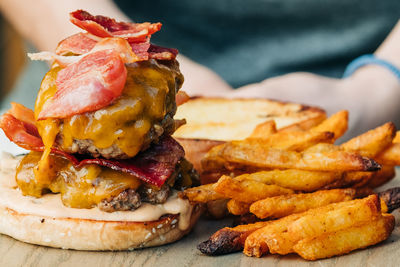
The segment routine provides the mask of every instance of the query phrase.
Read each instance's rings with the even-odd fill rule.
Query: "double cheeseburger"
[[[192,166],[184,157],[184,149],[170,136],[183,122],[173,118],[178,102],[185,101],[185,95],[178,91],[184,81],[176,60],[177,50],[157,46],[150,43],[150,36],[161,29],[161,24],[119,22],[103,16],[93,16],[87,12],[79,10],[70,14],[71,22],[86,31],[69,37],[59,43],[55,53],[45,52],[29,55],[34,60],[50,60],[54,62],[42,82],[33,111],[19,104],[12,103],[12,108],[1,117],[0,126],[11,141],[32,152],[21,157],[4,156],[1,160],[0,189],[0,232],[26,242],[55,247],[84,250],[119,250],[160,245],[175,241],[190,231],[200,213],[200,209],[177,197],[178,191],[198,183],[197,175]]]

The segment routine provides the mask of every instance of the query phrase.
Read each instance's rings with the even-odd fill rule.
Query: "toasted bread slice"
[[[195,168],[201,173],[201,167],[200,160],[212,147],[227,141],[234,140],[240,140],[249,137],[256,132],[258,136],[262,133],[263,126],[274,120],[277,130],[308,129],[318,124],[326,118],[326,113],[322,109],[298,104],[281,102],[264,99],[240,99],[206,98],[199,97],[193,98],[179,107],[175,116],[176,119],[186,119],[187,123],[179,128],[173,135],[181,144],[184,148],[186,152],[186,158],[193,163]],[[210,182],[208,178],[206,182]]]
[[[213,98],[194,98],[179,107],[175,117],[177,119],[186,119],[187,123],[181,127],[174,133],[174,137],[188,139],[203,139],[219,141],[240,140],[249,137],[257,126],[271,120],[275,121],[277,129],[280,129],[301,123],[306,123],[311,121],[317,124],[326,118],[325,112],[321,109],[304,105],[291,103],[287,103],[264,99],[235,99]]]

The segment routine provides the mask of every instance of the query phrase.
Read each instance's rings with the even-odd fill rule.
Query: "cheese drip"
[[[50,183],[45,184],[37,181],[34,177],[35,167],[38,161],[44,159],[40,152],[32,152],[22,158],[17,168],[16,173],[16,181],[23,195],[28,195],[36,197],[42,197],[43,193],[49,190],[53,193],[60,193],[61,199],[65,206],[75,208],[91,208],[95,206],[103,200],[117,195],[127,189],[136,189],[141,185],[141,181],[137,177],[118,171],[96,165],[87,165],[77,170],[67,159],[51,154],[47,160],[52,163],[48,167],[53,179]]]

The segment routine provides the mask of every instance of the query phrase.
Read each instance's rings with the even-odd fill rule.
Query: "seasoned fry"
[[[302,220],[303,223],[310,222],[318,223],[317,219],[321,220],[330,220],[328,219],[319,217],[329,217],[328,213],[333,211],[332,215],[338,215],[338,213],[345,213],[351,209],[352,214],[356,212],[354,207],[358,207],[363,209],[357,214],[369,213],[365,210],[377,210],[380,208],[378,199],[376,195],[373,195],[368,198],[330,204],[329,205],[313,209],[307,211],[302,213],[293,214],[274,221],[270,224],[252,233],[246,240],[244,253],[249,256],[253,256],[260,257],[269,251],[271,253],[275,253],[283,255],[293,252],[293,246],[301,239],[302,233],[297,233],[293,237],[293,232],[289,230],[294,228],[292,225],[296,224],[298,220]],[[307,230],[312,232],[309,236],[316,233],[318,231],[323,231],[323,225],[319,224],[315,230]],[[344,226],[351,225],[352,220],[346,220]],[[340,220],[337,222],[332,222],[333,227],[340,224]],[[380,215],[380,209],[379,212],[373,213]],[[303,218],[307,218],[306,222]],[[299,224],[297,225],[301,226],[304,224]],[[373,207],[368,207],[369,204]]]
[[[233,228],[226,227],[220,230],[215,233],[207,240],[203,242],[198,245],[198,249],[203,253],[207,255],[221,255],[243,250],[245,241],[248,236],[255,231],[271,223],[270,221],[267,222],[258,222],[253,224],[241,225],[237,226]]]
[[[219,156],[220,152],[224,147],[225,144],[221,144],[214,147],[209,150],[206,154],[201,161],[201,165],[203,170],[205,171],[210,170],[216,170],[223,169],[225,164],[225,160],[221,157]]]
[[[356,193],[355,189],[348,188],[348,189],[321,190],[313,193],[303,194],[296,194],[272,197],[255,202],[250,207],[250,211],[258,217],[262,219],[267,218],[280,218],[291,214],[303,212],[315,208],[338,202],[347,201],[353,199]]]
[[[376,160],[381,163],[383,164],[395,166],[396,165],[400,165],[400,143],[394,143],[391,145],[385,150],[376,157]]]
[[[377,195],[371,195],[363,199],[359,199],[345,202],[330,204],[335,209],[325,212],[321,212],[319,208],[311,210],[305,215],[300,218],[289,226],[288,227],[288,232],[291,238],[292,242],[296,243],[298,241],[302,239],[321,235],[325,233],[335,231],[349,227],[355,224],[371,220],[381,215],[380,201]]]
[[[378,196],[379,196],[381,200],[383,200],[387,207],[387,212],[391,213],[391,212],[400,207],[400,187],[394,187],[396,188],[392,188],[379,193]]]
[[[297,191],[312,192],[334,182],[342,179],[343,173],[339,172],[330,172],[312,171],[308,171],[293,169],[289,169],[287,170],[279,170],[265,171],[257,172],[249,174],[245,174],[235,177],[236,180],[248,179],[264,183],[265,184],[273,184],[290,189]]]
[[[214,186],[213,189],[224,198],[231,198],[242,202],[249,203],[255,202],[255,201],[269,197],[274,196],[294,193],[294,190],[284,188],[276,185],[266,185],[262,183],[254,181],[249,180],[245,180],[239,181],[232,178],[228,176],[222,176]]]
[[[223,199],[225,198],[221,195],[215,192],[213,188],[213,184],[206,184],[208,185],[203,185],[196,187],[190,188],[180,193],[181,198],[186,198],[190,200],[188,201],[194,202],[198,202],[205,203],[214,200]]]
[[[292,151],[301,151],[309,147],[319,143],[332,142],[334,134],[330,132],[279,132],[266,138],[250,138],[240,141],[233,141],[225,144],[225,147],[230,146],[233,142],[236,145],[240,145],[242,142],[246,145],[256,145],[265,147],[270,148],[275,148],[287,150]]]
[[[348,111],[344,110],[343,110],[334,114],[324,121],[318,125],[312,128],[310,131],[321,132],[326,132],[324,131],[333,132],[334,134],[334,139],[336,140],[342,136],[346,131],[348,127]]]
[[[227,208],[230,213],[234,215],[243,215],[249,213],[250,203],[241,202],[234,199],[230,199],[227,204]]]
[[[274,120],[270,120],[263,123],[257,125],[250,136],[252,138],[266,138],[271,135],[277,132],[276,124]]]
[[[372,178],[370,179],[366,185],[367,186],[371,188],[375,188],[380,186],[386,183],[395,177],[395,168],[392,166],[384,165],[381,170],[372,174]]]
[[[393,215],[388,214],[382,214],[384,215],[372,221],[365,222],[359,225],[353,225],[347,228],[339,230],[334,232],[326,233],[320,236],[307,238],[300,241],[294,246],[294,251],[306,260],[315,260],[345,254],[351,251],[376,244],[388,238],[394,228],[395,223]]]
[[[397,131],[395,136],[392,142],[395,143],[400,143],[400,131]]]
[[[390,145],[392,144],[392,141],[396,133],[396,130],[395,126],[392,122],[388,122],[388,123],[367,132],[352,139],[341,145],[342,148],[347,151],[353,151],[358,153],[363,156],[372,158],[382,151]]]
[[[292,124],[291,125],[278,130],[278,132],[300,131],[306,131],[311,129],[311,128],[316,126],[326,119],[326,115],[325,113],[321,113],[317,115],[319,116],[315,116],[304,121],[298,123]]]
[[[374,171],[380,169],[380,165],[371,159],[363,157],[353,152],[336,151],[323,153],[313,152],[298,152],[267,148],[262,146],[230,143],[232,144],[223,148],[220,154],[223,158],[230,162],[237,163],[242,165],[262,168],[295,169],[319,171]]]
[[[253,232],[246,238],[243,253],[249,256],[261,257],[270,251],[270,247],[274,241],[278,238],[285,240],[290,240],[287,236],[282,234],[287,230],[287,226],[294,222],[302,216],[301,214],[295,214],[284,217],[278,220],[273,221],[269,221],[270,223],[263,227]],[[275,251],[271,251],[271,253],[276,253]],[[292,248],[288,249],[292,251]]]

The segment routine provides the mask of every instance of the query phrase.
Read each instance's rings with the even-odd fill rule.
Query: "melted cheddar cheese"
[[[40,197],[44,193],[49,190],[53,193],[60,193],[63,204],[68,207],[77,208],[91,208],[95,206],[103,200],[116,195],[127,189],[138,189],[142,182],[137,178],[131,175],[118,171],[96,165],[87,165],[77,170],[67,159],[51,154],[49,157],[49,170],[52,174],[52,181],[48,183],[38,182],[34,177],[34,168],[42,156],[40,152],[31,152],[22,159],[17,167],[16,176],[16,181],[23,195],[28,195],[36,197]]]

